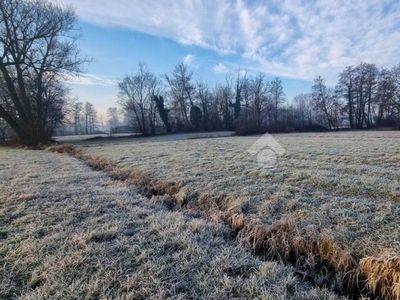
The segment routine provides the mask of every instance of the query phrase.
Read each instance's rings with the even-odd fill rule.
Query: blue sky
[[[73,93],[82,101],[90,101],[102,112],[116,104],[118,90],[116,84],[126,73],[135,72],[139,61],[147,64],[154,74],[170,73],[178,61],[185,60],[193,71],[196,79],[200,77],[211,84],[224,80],[227,72],[236,73],[239,67],[251,73],[262,72],[271,77],[280,76],[288,101],[297,94],[310,91],[313,78],[321,74],[331,86],[336,83],[338,75],[346,66],[358,64],[362,61],[389,68],[400,62],[400,2],[390,0],[354,0],[350,1],[312,0],[273,0],[267,1],[253,0],[102,0],[57,0],[57,2],[75,7],[79,18],[78,27],[82,28],[83,40],[79,41],[82,53],[93,59],[82,76],[71,80]]]

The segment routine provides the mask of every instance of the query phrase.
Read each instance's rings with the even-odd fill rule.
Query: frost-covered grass
[[[166,208],[140,196],[121,182],[113,180],[104,173],[92,170],[80,161],[64,154],[0,148],[0,299],[232,299],[335,299],[333,295],[325,290],[310,287],[293,276],[292,269],[273,262],[264,262],[249,254],[232,239],[230,229],[222,225]],[[122,147],[130,149],[133,162],[139,148],[148,144],[129,144]],[[171,164],[171,176],[179,177],[175,165]],[[201,144],[200,140],[189,143]],[[93,150],[104,151],[104,147]]]
[[[189,189],[201,193],[234,195],[236,199],[231,205],[240,206],[246,215],[259,218],[266,224],[283,218],[291,220],[305,234],[317,231],[328,235],[359,258],[369,255],[378,257],[384,254],[400,254],[400,132],[383,131],[287,134],[273,135],[285,150],[285,154],[278,158],[277,164],[271,169],[265,169],[257,163],[257,159],[249,154],[247,150],[261,137],[230,137],[210,139],[178,140],[145,140],[114,144],[104,144],[97,142],[83,144],[85,151],[116,161],[118,165],[141,170],[163,180],[183,181]]]
[[[89,134],[75,135],[55,136],[52,138],[58,142],[75,142],[96,138],[108,138],[110,134],[104,133],[101,133],[97,134]],[[134,135],[136,134],[130,133],[124,133],[120,134],[115,134],[112,136],[120,138]]]
[[[141,138],[141,134],[129,133],[113,134],[113,138],[109,138],[109,134],[100,134],[80,135],[58,136],[53,137],[57,142],[68,143],[74,143],[85,142],[88,140],[98,139],[103,143],[123,143],[130,142],[135,138],[135,142],[152,141],[159,141],[178,140],[197,139],[208,138],[232,136],[235,133],[231,131],[220,131],[218,132],[199,132],[183,133],[179,133],[149,137]]]

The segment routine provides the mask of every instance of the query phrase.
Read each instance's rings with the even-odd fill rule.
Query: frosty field
[[[342,132],[322,134],[282,134],[273,136],[285,148],[285,153],[272,169],[265,169],[246,151],[261,137],[236,137],[172,141],[152,141],[136,143],[105,144],[88,144],[86,151],[117,162],[121,166],[139,169],[160,179],[182,181],[189,189],[203,193],[235,195],[235,201],[231,206],[241,206],[246,214],[257,216],[267,223],[286,217],[291,218],[299,228],[322,228],[337,240],[358,252],[361,256],[368,255],[378,256],[384,252],[400,253],[400,132]]]
[[[289,134],[274,135],[275,140],[286,150],[273,167],[265,170],[247,150],[261,137],[226,137],[222,138],[166,141],[155,138],[140,142],[96,143],[82,144],[84,151],[104,158],[121,168],[140,170],[151,177],[174,182],[196,195],[229,195],[221,206],[223,211],[237,211],[241,219],[255,220],[266,228],[262,234],[248,228],[246,232],[254,235],[246,240],[255,250],[263,248],[262,253],[280,260],[289,261],[293,264],[307,265],[307,276],[311,276],[314,283],[323,285],[330,281],[332,289],[343,290],[342,285],[366,283],[372,291],[378,291],[381,286],[388,286],[384,296],[400,298],[400,221],[400,133],[389,131],[371,131],[367,132],[348,132]],[[381,270],[390,270],[390,276],[381,274]],[[314,270],[322,265],[330,271]],[[273,233],[276,227],[280,228],[280,235]],[[335,275],[329,275],[333,268]]]
[[[139,195],[120,182],[110,179],[105,173],[94,171],[75,158],[51,152],[0,148],[0,299],[235,299],[261,298],[266,299],[335,299],[334,295],[325,290],[314,288],[295,277],[291,268],[274,262],[263,262],[238,245],[230,236],[230,230],[227,226],[188,216],[178,211],[171,211],[162,205],[153,203]]]
[[[142,139],[130,139],[78,141],[75,147],[54,147],[51,151],[71,153],[74,157],[61,153],[0,148],[0,266],[3,276],[0,288],[0,298],[39,299],[45,298],[94,299],[112,298],[127,299],[188,299],[254,298],[271,299],[333,299],[343,295],[360,294],[400,300],[400,132],[388,131],[287,134],[272,135],[285,150],[272,168],[265,169],[248,150],[261,136],[247,137],[167,136]],[[328,287],[334,294],[317,286]],[[179,205],[169,205],[174,199]]]

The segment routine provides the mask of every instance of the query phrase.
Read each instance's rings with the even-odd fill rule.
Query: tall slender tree
[[[279,126],[278,121],[279,108],[280,104],[284,103],[285,99],[285,95],[283,91],[283,88],[281,80],[277,76],[271,83],[270,93],[273,104],[274,114],[274,122],[275,130],[278,130]]]
[[[182,61],[177,64],[174,69],[172,75],[164,74],[162,77],[164,78],[170,89],[170,94],[173,101],[173,106],[177,109],[177,114],[178,122],[187,126],[187,128],[192,128],[192,125],[190,121],[190,116],[189,114],[192,106],[194,106],[195,88],[192,83],[193,71],[190,71],[187,64]]]

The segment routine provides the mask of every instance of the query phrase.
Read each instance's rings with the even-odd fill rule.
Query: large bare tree
[[[155,119],[156,111],[154,97],[158,93],[159,85],[159,81],[154,74],[149,71],[146,65],[139,63],[139,69],[137,73],[130,75],[126,75],[118,85],[119,91],[119,102],[125,111],[133,113],[140,131],[144,137],[154,133]]]
[[[68,100],[68,91],[63,84],[63,77],[81,72],[80,66],[87,60],[80,58],[76,43],[78,36],[74,28],[76,17],[73,8],[65,8],[47,0],[0,0],[0,79],[1,83],[0,96],[0,117],[6,121],[24,143],[29,144],[35,144],[49,141],[54,128],[63,120],[64,110]]]

